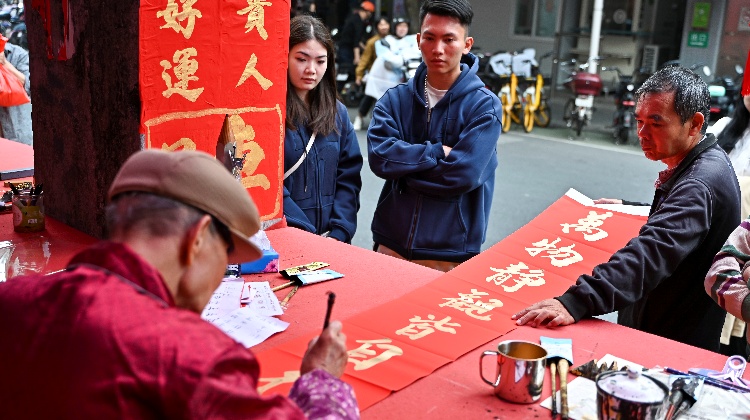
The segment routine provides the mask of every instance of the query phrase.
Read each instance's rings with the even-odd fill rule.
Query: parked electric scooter
[[[710,109],[709,122],[713,122],[723,117],[731,115],[739,97],[742,83],[742,79],[744,71],[742,65],[736,65],[735,68],[737,75],[733,78],[729,76],[718,77],[709,84],[710,102]]]
[[[575,59],[569,61],[559,63],[563,67],[573,67],[573,69],[568,71],[570,76],[563,84],[572,91],[575,97],[568,100],[564,109],[563,118],[566,122],[568,127],[574,129],[577,135],[580,136],[582,131],[583,126],[588,124],[592,117],[594,97],[601,92],[602,84],[600,76],[586,71],[590,63],[577,64]],[[592,59],[596,61],[601,59],[599,56]]]
[[[631,134],[635,134],[635,118],[634,114],[635,108],[635,92],[636,88],[633,75],[626,75],[622,73],[618,67],[609,67],[601,67],[601,71],[613,71],[617,73],[618,79],[618,83],[615,92],[615,99],[616,109],[613,116],[613,135],[616,144],[628,144]]]

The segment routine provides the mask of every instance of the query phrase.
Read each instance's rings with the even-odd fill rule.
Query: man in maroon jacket
[[[77,254],[63,273],[18,277],[0,284],[0,414],[3,418],[294,418],[335,416],[345,418],[359,418],[351,387],[339,380],[348,359],[340,322],[334,322],[312,342],[288,399],[279,395],[260,397],[256,390],[260,367],[253,354],[199,316],[220,282],[228,263],[255,260],[261,252],[247,239],[259,229],[259,214],[248,194],[216,159],[201,152],[140,151],[122,166],[110,189],[107,219],[110,238]]]

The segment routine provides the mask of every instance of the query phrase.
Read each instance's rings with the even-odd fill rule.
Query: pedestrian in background
[[[373,104],[389,89],[407,80],[406,65],[410,60],[414,60],[418,63],[421,55],[417,41],[416,35],[408,35],[409,29],[409,20],[403,17],[398,17],[393,20],[393,33],[374,43],[376,54],[376,58],[369,73],[364,96],[357,115],[353,123],[355,130],[362,130],[363,120],[370,111]]]
[[[361,90],[363,84],[365,77],[369,72],[377,56],[375,48],[375,43],[389,34],[391,26],[387,16],[380,16],[376,21],[376,32],[367,42],[355,71],[355,82]],[[360,110],[358,115],[367,115],[375,102],[372,98],[369,99],[364,95],[360,104]],[[355,121],[355,130],[361,129],[361,121],[358,129]]]
[[[497,163],[496,145],[501,131],[501,106],[498,97],[488,90],[477,75],[479,59],[469,52],[474,42],[468,33],[473,16],[471,5],[465,0],[426,0],[420,10],[420,32],[416,38],[424,60],[410,81],[388,90],[376,103],[368,132],[369,164],[374,173],[385,180],[372,223],[374,249],[378,252],[440,270],[446,271],[478,254],[484,241],[489,220]]]
[[[0,127],[2,130],[0,137],[29,145],[33,145],[32,119],[32,106],[30,102],[22,105],[7,107],[0,107]],[[29,52],[24,49],[16,45],[6,42],[4,50],[4,54],[0,54],[0,65],[4,66],[19,82],[25,90],[27,95],[31,98],[30,90]]]
[[[284,144],[284,214],[289,225],[350,244],[356,230],[361,184],[360,172],[363,162],[357,139],[345,106],[336,99],[334,59],[334,46],[328,29],[317,19],[307,14],[293,18],[290,25],[288,81],[286,103],[286,126]]]
[[[338,73],[348,73],[353,79],[355,66],[359,63],[365,40],[366,28],[375,8],[374,4],[369,1],[363,1],[347,18],[341,30],[338,35],[338,49],[336,61],[339,65]]]

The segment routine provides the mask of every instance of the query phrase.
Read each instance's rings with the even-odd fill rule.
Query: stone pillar
[[[102,237],[104,233],[104,208],[107,190],[118,169],[127,157],[141,148],[139,133],[140,109],[138,66],[139,56],[139,2],[116,0],[24,0],[29,42],[36,181],[44,184],[45,204],[48,215],[91,235]],[[63,5],[67,5],[67,14],[63,10]]]

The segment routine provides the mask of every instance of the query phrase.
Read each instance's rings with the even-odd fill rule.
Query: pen
[[[722,389],[739,392],[748,392],[741,388],[725,382],[706,376],[702,375],[679,371],[679,370],[667,367],[665,367],[664,371],[671,374],[691,376],[695,376],[699,377],[704,378],[704,382],[708,384]]]
[[[328,298],[327,309],[325,317],[323,330],[324,330],[328,327],[330,319],[333,304],[334,304],[335,299],[335,295],[332,291],[328,293]]]

